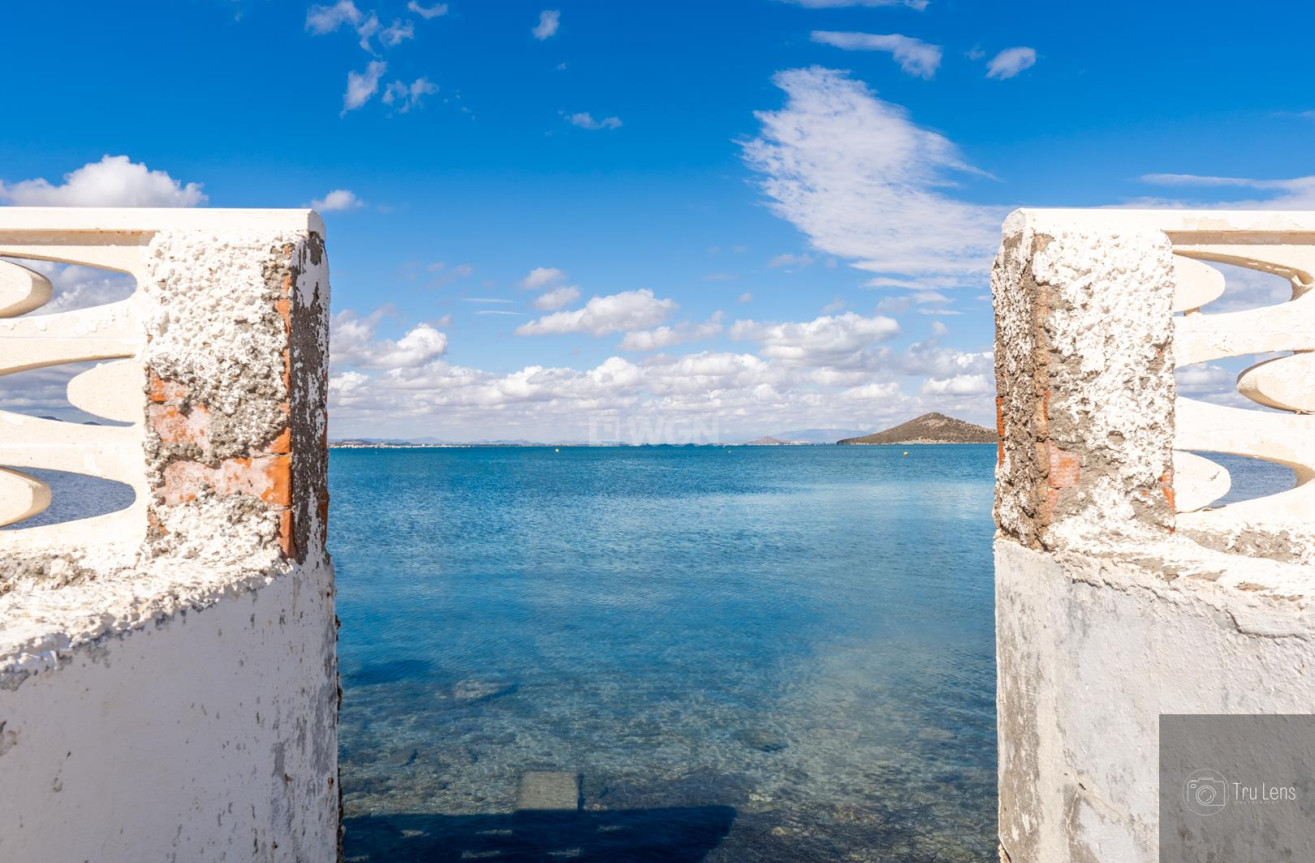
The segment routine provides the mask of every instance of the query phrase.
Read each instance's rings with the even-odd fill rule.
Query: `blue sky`
[[[1314,208],[1315,75],[1300,52],[1282,47],[1275,32],[1313,29],[1310,7],[1111,2],[1099,4],[740,0],[695,3],[351,2],[310,4],[265,0],[177,0],[129,4],[10,4],[6,30],[31,36],[8,40],[0,62],[10,83],[0,150],[0,202],[8,204],[154,204],[244,207],[320,206],[328,223],[335,314],[333,434],[404,437],[572,439],[715,434],[727,441],[805,427],[878,428],[933,409],[986,423],[991,415],[989,263],[1003,215],[1016,206],[1235,204]],[[102,282],[77,268],[51,274],[89,302]],[[1202,391],[1221,386],[1228,374],[1205,370]],[[49,409],[50,395],[29,394],[33,409]],[[1247,290],[1262,294],[1275,288],[1249,276]]]

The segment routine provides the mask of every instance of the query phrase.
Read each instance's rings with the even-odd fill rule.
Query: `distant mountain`
[[[745,442],[739,445],[748,446],[779,446],[802,445],[808,445],[807,441],[781,439],[773,436],[768,436]]]
[[[996,443],[998,439],[996,431],[937,413],[929,413],[887,430],[863,436],[838,440],[839,444],[952,444]]]
[[[772,434],[771,437],[786,441],[811,443],[816,444],[832,444],[841,439],[864,436],[869,432],[865,430],[816,428],[809,429],[786,431]]]

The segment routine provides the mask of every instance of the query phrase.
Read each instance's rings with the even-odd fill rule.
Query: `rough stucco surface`
[[[281,576],[260,590],[231,595],[200,611],[182,612],[136,631],[76,650],[58,671],[32,676],[17,691],[0,691],[0,859],[12,863],[258,860],[329,861],[336,859],[338,820],[336,709],[337,702],[331,569],[324,562]]]
[[[134,304],[143,323],[142,457],[150,491],[137,545],[80,547],[73,522],[67,548],[6,556],[0,620],[0,860],[334,860],[338,842],[336,630],[333,573],[324,545],[327,513],[326,388],[329,287],[323,240],[315,231],[243,230],[243,217],[221,216],[222,230],[155,230],[144,247]]]
[[[1172,415],[1175,390],[1171,352],[1173,284],[1172,247],[1163,233],[1142,228],[1113,233],[1035,223],[1021,210],[1005,223],[1003,246],[992,274],[997,323],[996,361],[1002,443],[996,498],[996,520],[1002,531],[1030,547],[1052,547],[1083,535],[1101,535],[1118,522],[1121,530],[1163,532],[1171,526]]]
[[[1201,541],[1200,531],[1175,532],[1172,448],[1175,438],[1172,325],[1172,248],[1166,235],[1141,219],[1122,224],[1116,214],[1021,211],[1009,217],[993,275],[997,322],[996,364],[1002,445],[997,474],[996,596],[1001,858],[1010,863],[1153,863],[1158,860],[1158,727],[1163,713],[1309,713],[1315,701],[1315,569],[1293,554],[1240,555],[1232,544]]]
[[[72,648],[135,629],[181,610],[203,608],[229,595],[257,588],[291,571],[295,561],[322,554],[327,515],[325,383],[328,331],[328,275],[322,240],[316,235],[178,236],[162,232],[150,246],[149,273],[140,290],[149,339],[144,359],[150,381],[141,401],[148,420],[143,445],[153,496],[141,546],[128,556],[76,545],[49,554],[6,555],[5,568],[17,573],[0,597],[0,689],[16,687],[31,672],[58,666]],[[301,548],[284,541],[301,533]]]

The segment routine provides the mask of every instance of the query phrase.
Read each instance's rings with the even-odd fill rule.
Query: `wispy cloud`
[[[813,31],[810,38],[814,42],[852,51],[878,51],[890,53],[906,73],[926,79],[933,78],[942,60],[942,48],[902,34],[873,34],[857,32]]]
[[[805,254],[797,255],[790,253],[784,253],[771,258],[768,262],[768,266],[772,268],[795,267],[806,267],[814,262],[812,256]]]
[[[340,0],[333,5],[314,5],[308,11],[304,28],[314,35],[323,35],[335,32],[347,26],[356,32],[361,49],[376,54],[370,40],[377,36],[381,47],[390,48],[415,37],[414,22],[395,19],[385,28],[374,11],[365,14],[352,0]],[[428,19],[447,12],[447,6],[442,4],[429,8],[421,7],[413,1],[408,5],[409,10]]]
[[[336,31],[345,25],[356,31],[361,49],[374,53],[369,40],[382,29],[377,15],[372,12],[367,16],[350,0],[339,0],[339,2],[330,6],[319,5],[313,6],[308,10],[305,28],[314,35],[324,35]]]
[[[10,184],[0,181],[0,202],[24,206],[84,207],[190,207],[206,204],[207,197],[198,183],[183,184],[162,170],[150,170],[145,164],[132,162],[127,155],[105,156],[98,162],[91,162],[63,176],[63,184],[52,183],[43,178],[27,179]]]
[[[330,6],[318,5],[310,7],[308,11],[305,26],[307,30],[316,35],[321,35],[336,31],[340,27],[345,24],[355,27],[364,20],[364,16],[351,0],[342,0]]]
[[[387,47],[394,47],[406,40],[413,39],[415,35],[414,23],[410,21],[403,22],[395,19],[392,24],[380,31],[379,36],[380,42]]]
[[[423,6],[415,0],[410,0],[407,5],[408,11],[418,15],[425,20],[429,20],[438,17],[446,16],[449,11],[449,5],[446,3],[439,3],[429,7]]]
[[[564,114],[566,121],[572,125],[589,130],[614,130],[622,127],[622,122],[617,116],[610,116],[596,121],[589,112],[581,112],[572,114]]]
[[[560,10],[545,10],[540,13],[538,22],[531,32],[535,38],[541,41],[549,39],[557,33],[560,23]]]
[[[914,123],[903,108],[881,100],[865,85],[841,71],[814,67],[780,72],[772,79],[788,96],[784,109],[756,113],[762,127],[758,137],[742,143],[745,162],[760,175],[760,184],[774,213],[801,229],[817,250],[849,260],[861,269],[892,275],[980,274],[986,271],[999,243],[999,227],[1006,209],[967,203],[948,196],[944,190],[953,185],[946,177],[955,172],[981,174],[963,160],[953,142]]]
[[[1315,208],[1315,176],[1309,176],[1285,179],[1264,179],[1169,173],[1157,173],[1141,176],[1142,182],[1164,187],[1239,188],[1269,193],[1266,198],[1242,200],[1225,200],[1210,202],[1212,206],[1245,209],[1306,209]],[[1186,202],[1176,201],[1154,200],[1135,202],[1140,205],[1186,206]]]
[[[1036,64],[1037,56],[1035,49],[1028,47],[1014,47],[1002,51],[989,61],[988,66],[987,77],[1002,80],[1013,78]]]
[[[359,208],[364,206],[364,202],[350,190],[336,189],[331,191],[322,198],[313,200],[310,204],[312,208],[322,213],[346,211]]]
[[[424,76],[408,84],[400,80],[395,81],[386,88],[382,100],[386,105],[395,106],[399,113],[408,113],[411,109],[420,105],[424,97],[439,92],[439,86],[430,81]]]
[[[905,6],[921,12],[929,5],[928,0],[781,0],[779,1],[808,8],[880,7]]]
[[[379,82],[387,67],[384,61],[371,61],[363,73],[349,72],[347,87],[344,95],[342,115],[361,107],[368,102],[377,94],[379,87]]]
[[[570,311],[560,311],[523,325],[515,330],[517,335],[534,335],[586,333],[598,336],[618,332],[646,329],[661,323],[678,307],[674,300],[656,298],[651,290],[644,289],[591,298],[584,307]]]

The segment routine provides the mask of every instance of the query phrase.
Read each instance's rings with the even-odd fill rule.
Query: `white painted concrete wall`
[[[1224,585],[1207,577],[1225,554],[1201,555],[1198,572],[1165,582],[1163,572],[1129,557],[1078,555],[1057,557],[1002,540],[996,546],[1000,768],[1000,841],[1004,860],[1019,863],[1158,863],[1158,744],[1160,714],[1310,713],[1315,706],[1315,586],[1301,566],[1258,567],[1257,578],[1280,577],[1283,570],[1304,582],[1266,591],[1238,588],[1249,577],[1238,573]]]
[[[1176,395],[1175,367],[1257,351],[1315,351],[1315,213],[1019,211],[1010,217],[993,276],[997,325],[996,358],[1002,440],[997,477],[996,591],[1001,859],[1010,863],[1158,863],[1160,715],[1315,713],[1315,483],[1315,417],[1205,405]],[[1271,459],[1295,469],[1297,489],[1231,507],[1209,506],[1228,485],[1224,469],[1206,470],[1174,449],[1219,451]],[[1197,261],[1222,261],[1281,275],[1292,282],[1294,299],[1253,313],[1209,314],[1219,283]],[[1242,392],[1268,406],[1306,407],[1315,388],[1299,355],[1281,360],[1284,371]]]
[[[10,268],[0,288],[0,375],[87,358],[114,360],[70,386],[70,401],[129,426],[87,426],[0,412],[0,465],[67,470],[126,481],[137,497],[131,506],[116,513],[48,526],[22,526],[48,489],[0,472],[0,522],[18,521],[0,535],[0,863],[199,861],[334,861],[340,844],[336,722],[338,702],[333,572],[325,547],[328,510],[326,432],[329,286],[321,220],[309,211],[42,210],[0,207],[0,254],[118,269],[137,279],[133,297],[107,306],[39,317],[27,314],[50,300],[50,292]]]
[[[331,568],[322,561],[279,576],[260,589],[239,591],[200,611],[182,611],[163,622],[102,639],[72,651],[58,669],[30,676],[14,688],[0,690],[0,859],[6,863],[146,863],[150,861],[335,861],[338,830],[335,639]]]

